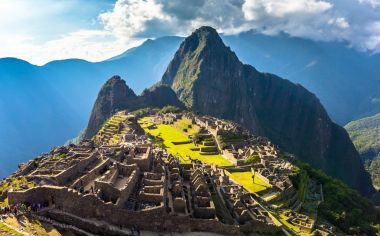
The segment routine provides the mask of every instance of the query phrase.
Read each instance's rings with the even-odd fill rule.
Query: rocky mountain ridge
[[[255,133],[268,137],[285,150],[295,154],[302,160],[316,168],[320,168],[329,174],[342,180],[365,195],[372,193],[373,189],[369,175],[365,170],[357,152],[347,133],[343,128],[332,122],[328,115],[316,96],[308,91],[300,85],[296,85],[275,75],[259,72],[252,66],[241,63],[237,57],[223,42],[216,31],[210,27],[202,27],[184,40],[164,74],[159,84],[171,86],[183,103],[190,109],[200,113],[231,120],[241,124]]]
[[[119,76],[112,76],[102,87],[100,91],[93,107],[88,125],[85,132],[84,138],[90,138],[96,134],[99,129],[108,118],[116,112],[122,110],[134,110],[147,107],[162,107],[167,105],[171,105],[179,107],[183,106],[181,102],[178,100],[176,95],[169,86],[156,86],[150,89],[145,89],[140,96],[137,96],[132,89],[127,86],[125,81]]]

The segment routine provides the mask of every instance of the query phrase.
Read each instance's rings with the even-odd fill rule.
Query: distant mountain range
[[[3,177],[16,169],[17,164],[27,160],[56,145],[62,145],[67,140],[76,136],[86,125],[94,102],[99,89],[106,80],[116,74],[124,77],[136,92],[140,92],[148,85],[158,81],[164,70],[182,39],[177,37],[165,37],[158,40],[148,40],[139,47],[131,49],[121,55],[102,62],[92,63],[82,60],[72,59],[60,61],[54,61],[43,66],[36,66],[22,60],[11,58],[0,59],[0,145],[0,177]]]
[[[128,85],[138,94],[145,88],[159,81],[167,66],[183,39],[179,37],[165,37],[152,40],[148,40],[140,46],[130,49],[124,53],[102,62],[92,63],[83,60],[73,59],[51,62],[43,66],[35,66],[19,59],[9,58],[0,59],[0,90],[1,94],[0,105],[0,141],[0,177],[17,168],[15,164],[29,159],[55,145],[62,144],[67,140],[77,135],[85,126],[100,86],[110,77],[117,74],[126,80]],[[317,95],[334,121],[344,124],[354,119],[380,112],[380,56],[362,53],[350,48],[344,43],[325,43],[290,37],[286,35],[264,36],[251,31],[234,36],[223,36],[223,40],[238,55],[242,62],[254,65],[260,71],[269,71],[294,82],[299,83]]]

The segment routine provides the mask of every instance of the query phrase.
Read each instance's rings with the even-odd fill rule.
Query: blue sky
[[[380,52],[380,0],[191,0],[39,0],[0,0],[0,57],[17,57],[39,65],[46,63],[52,60],[71,58],[79,58],[91,61],[98,61],[103,60],[123,52],[129,48],[137,45],[147,38],[154,38],[167,35],[187,35],[197,28],[203,25],[211,25],[224,34],[237,34],[244,31],[253,30],[266,34],[273,35],[283,32],[293,36],[326,41],[332,40],[341,41],[347,41],[349,45],[358,49],[373,52]]]
[[[42,64],[55,59],[61,59],[75,57],[84,58],[90,60],[96,60],[103,57],[99,53],[93,55],[89,55],[84,51],[77,50],[86,40],[90,43],[96,41],[98,42],[105,41],[104,36],[110,41],[116,40],[110,35],[104,35],[104,26],[98,18],[100,14],[112,10],[115,1],[107,0],[34,0],[0,0],[0,33],[1,37],[0,42],[3,46],[0,50],[0,57],[16,57],[24,59],[36,64]],[[127,44],[119,50],[113,51],[104,57],[111,56],[126,49],[129,45]]]

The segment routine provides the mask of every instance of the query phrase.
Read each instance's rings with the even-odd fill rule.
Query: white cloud
[[[21,37],[17,38],[13,37],[8,37],[0,38],[0,45],[2,45],[1,54],[8,57],[14,57],[21,58],[37,65],[42,65],[52,60],[57,60],[71,58],[76,58],[85,59],[89,61],[99,61],[107,59],[123,52],[127,49],[136,45],[142,41],[140,40],[131,40],[128,42],[117,40],[110,32],[102,30],[81,30],[64,35],[57,39],[51,40],[41,44],[35,44],[27,37]]]
[[[262,16],[266,15],[267,16],[278,17],[280,18],[289,15],[302,13],[303,14],[314,14],[323,12],[331,8],[332,4],[328,2],[323,1],[307,0],[285,0],[279,1],[257,0],[246,0],[242,7],[244,15],[247,20],[258,20]]]
[[[277,34],[284,31],[289,35],[324,41],[334,40],[345,41],[359,49],[380,52],[380,0],[191,0],[118,0],[111,8],[89,20],[88,25],[79,27],[76,22],[62,21],[59,14],[66,11],[66,14],[78,8],[73,2],[82,0],[64,1],[42,0],[44,7],[40,7],[28,0],[0,1],[0,46],[0,57],[9,56],[21,57],[34,63],[41,64],[54,59],[72,58],[76,57],[93,61],[99,61],[115,55],[145,39],[168,35],[177,35],[186,36],[201,25],[210,25],[225,34],[235,34],[252,29],[265,34]],[[25,22],[23,26],[18,27],[20,21]],[[40,32],[44,27],[46,31]]]
[[[337,17],[339,18],[330,19],[328,22],[328,24],[333,25],[335,25],[339,27],[340,28],[344,29],[349,28],[349,24],[345,18],[343,17]]]
[[[126,39],[144,37],[156,37],[170,34],[187,35],[201,25],[209,25],[226,34],[235,34],[252,29],[265,34],[277,34],[281,32],[285,32],[292,36],[302,37],[317,40],[343,40],[360,49],[377,50],[378,31],[369,29],[375,21],[380,21],[380,0],[194,0],[190,2],[185,0],[118,0],[113,10],[100,15],[107,29],[114,33],[117,37]]]
[[[115,36],[119,38],[128,40],[133,37],[138,33],[145,31],[147,27],[146,23],[153,20],[157,20],[164,24],[171,21],[169,16],[164,14],[162,10],[162,5],[157,3],[153,0],[120,0],[116,2],[114,9],[110,12],[102,13],[99,17],[103,23],[106,30],[113,32]]]

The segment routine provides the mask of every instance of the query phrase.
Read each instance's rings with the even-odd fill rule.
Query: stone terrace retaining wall
[[[140,229],[157,232],[188,232],[192,231],[207,232],[212,232],[230,235],[240,235],[241,231],[275,232],[279,229],[270,225],[261,224],[240,226],[236,225],[226,225],[214,219],[195,219],[188,216],[173,216],[166,213],[164,205],[140,211],[131,211],[117,208],[113,203],[105,203],[92,194],[83,195],[71,189],[64,187],[44,186],[30,189],[25,191],[9,192],[8,195],[10,204],[22,203],[26,202],[33,203],[49,202],[54,201],[56,209],[69,214],[65,214],[65,217],[54,217],[55,220],[64,222],[94,233],[100,233],[93,231],[101,231],[101,233],[107,232],[104,226],[95,226],[88,223],[85,219],[96,219],[113,225],[117,227],[121,226],[129,228],[132,225],[137,225]],[[53,217],[55,211],[53,209],[51,217]]]
[[[87,167],[94,161],[96,160],[97,156],[97,154],[93,153],[88,157],[79,161],[76,165],[70,167],[66,170],[59,174],[55,176],[56,181],[61,185],[65,183],[71,178],[74,176],[75,176]]]
[[[102,171],[109,165],[110,161],[108,158],[107,160],[103,161],[88,173],[80,178],[71,185],[72,188],[77,187],[77,188],[81,187],[81,184],[86,185],[97,178]]]

